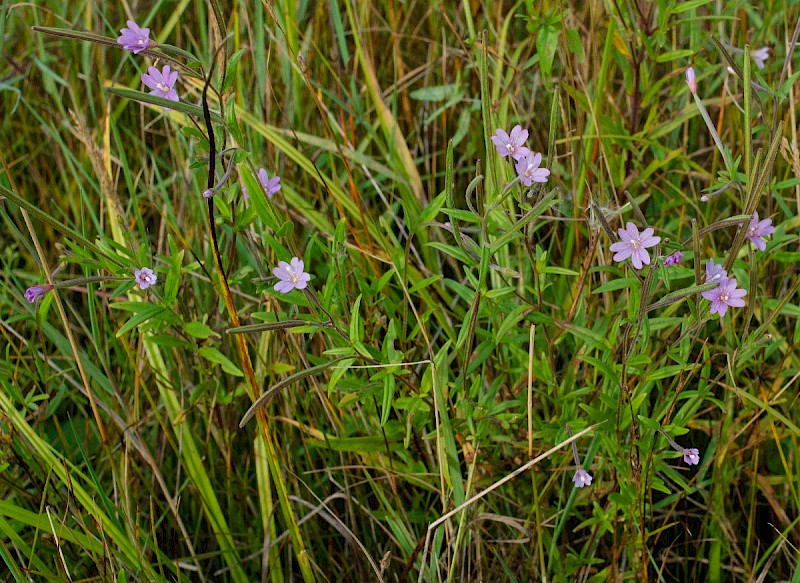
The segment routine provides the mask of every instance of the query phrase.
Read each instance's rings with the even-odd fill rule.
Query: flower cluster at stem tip
[[[524,145],[529,135],[529,131],[518,124],[508,133],[502,129],[496,129],[496,135],[490,137],[498,153],[502,157],[510,156],[515,162],[515,167],[519,180],[526,186],[530,186],[535,182],[542,183],[547,182],[550,170],[541,167],[542,153],[535,153]]]
[[[148,72],[141,75],[141,80],[144,85],[151,90],[150,94],[176,102],[180,99],[175,88],[178,78],[178,72],[172,70],[169,65],[164,65],[161,70],[152,66],[148,66]],[[122,28],[116,43],[135,54],[137,54],[151,47],[151,41],[149,37],[150,29],[139,27],[133,20],[127,20],[127,28]]]

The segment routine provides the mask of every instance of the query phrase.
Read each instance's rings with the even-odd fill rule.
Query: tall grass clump
[[[787,581],[799,581],[800,501],[797,405],[800,169],[794,64],[800,24],[800,7],[791,2],[443,2],[347,1],[339,2],[44,2],[1,5],[0,212],[3,223],[0,301],[0,562],[3,581]]]

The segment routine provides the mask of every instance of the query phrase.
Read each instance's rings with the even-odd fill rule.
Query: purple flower
[[[214,191],[211,189],[206,189],[203,193],[203,197],[206,198],[212,198],[214,195]]]
[[[663,264],[665,267],[679,265],[681,264],[683,258],[683,254],[680,250],[676,250],[675,252],[664,259]]]
[[[688,85],[691,93],[696,95],[697,90],[697,86],[695,72],[692,67],[688,67],[685,72],[687,85]]]
[[[523,145],[529,134],[528,130],[523,130],[521,125],[517,124],[511,131],[510,135],[501,129],[496,129],[496,135],[491,137],[491,139],[495,145],[498,153],[502,157],[510,156],[515,160],[519,160],[530,153],[529,149]]]
[[[28,288],[25,293],[25,297],[28,302],[32,304],[43,297],[53,289],[54,289],[54,285],[50,284],[43,284],[39,285],[36,285]]]
[[[140,28],[133,20],[127,20],[127,24],[128,28],[121,28],[121,36],[118,37],[117,41],[124,49],[129,50],[136,54],[150,47],[150,43],[149,34],[150,28]]]
[[[178,75],[178,71],[171,71],[170,65],[164,65],[161,71],[152,66],[148,67],[148,73],[142,74],[141,79],[145,86],[151,89],[150,94],[158,96],[173,101],[178,102],[179,98],[174,88]]]
[[[770,46],[766,46],[756,50],[751,50],[750,55],[756,65],[758,69],[763,69],[765,65],[765,62],[769,57]]]
[[[621,228],[617,231],[622,241],[614,243],[609,248],[614,252],[613,261],[622,262],[631,256],[633,265],[637,269],[641,269],[644,264],[650,264],[650,256],[646,249],[654,246],[660,242],[661,238],[653,235],[654,231],[652,228],[647,228],[640,233],[638,229],[634,223],[628,222],[625,229]]]
[[[698,448],[685,448],[676,443],[666,432],[661,429],[657,429],[667,440],[672,448],[679,452],[683,455],[684,462],[690,465],[697,465],[700,460]]]
[[[517,161],[515,168],[520,179],[525,186],[529,186],[534,182],[538,182],[542,183],[547,182],[547,178],[551,172],[548,169],[539,167],[541,162],[542,157],[542,153],[534,153],[529,151]]]
[[[701,293],[702,297],[711,301],[710,314],[719,313],[720,317],[723,317],[729,307],[741,307],[745,306],[745,302],[741,298],[746,295],[746,290],[742,289],[737,289],[737,282],[735,278],[730,279],[720,279],[718,287]]]
[[[726,270],[720,265],[714,263],[713,259],[709,259],[705,265],[706,273],[705,283],[711,283],[717,281],[727,280],[728,279]]]
[[[267,172],[264,168],[260,168],[257,173],[258,178],[261,185],[269,198],[272,198],[277,192],[281,190],[280,177],[274,176],[270,179]],[[245,199],[249,199],[249,194],[245,186],[243,184],[241,188]]]
[[[688,465],[698,465],[700,460],[699,454],[699,450],[696,448],[687,448],[683,450],[683,456],[684,462]]]
[[[770,218],[759,221],[759,217],[758,212],[755,212],[746,233],[746,238],[752,242],[756,248],[762,251],[766,249],[766,242],[761,238],[771,235],[776,230],[772,225],[772,219]]]
[[[587,471],[582,468],[578,468],[575,473],[572,480],[576,488],[580,488],[591,485],[593,477]]]
[[[269,197],[272,198],[281,188],[280,177],[276,176],[270,179],[267,172],[264,168],[260,168],[257,174],[260,182]]]
[[[146,267],[142,267],[142,268],[135,271],[135,280],[136,282],[142,290],[146,289],[157,282],[157,275],[151,269]]]
[[[280,261],[277,267],[273,269],[273,274],[280,280],[273,288],[282,293],[287,293],[294,289],[305,289],[310,279],[310,275],[304,272],[304,261],[294,256],[289,264],[284,261]]]

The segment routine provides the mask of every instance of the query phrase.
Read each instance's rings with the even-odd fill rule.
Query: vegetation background
[[[797,377],[800,160],[796,128],[796,1],[418,1],[414,0],[38,2],[0,2],[0,213],[3,245],[0,251],[0,578],[5,581],[799,581]],[[662,254],[682,249],[683,266],[639,271],[611,261],[612,236],[627,220],[656,227]],[[542,187],[521,188],[488,137],[517,123],[530,130],[529,144],[553,173]],[[708,303],[697,296],[701,261],[727,257],[749,304],[709,318]],[[180,108],[148,103],[139,78],[149,64],[168,58],[179,71]],[[737,242],[737,218],[753,205],[778,228],[763,253]],[[271,268],[295,255],[304,258],[312,293],[275,293]],[[159,48],[136,56],[113,44],[128,17],[149,28]],[[683,78],[689,64],[697,72],[698,93],[730,155],[727,161],[717,149]],[[593,483],[576,489],[567,425]],[[658,430],[700,451],[700,465],[687,467]],[[253,177],[260,166],[281,177],[282,190],[270,200]],[[68,281],[32,306],[23,297],[27,286]],[[159,283],[145,292],[133,286],[133,269],[153,267]],[[204,197],[211,161],[218,167],[212,185],[231,169],[228,181],[210,202]],[[210,157],[201,69],[212,84],[206,98],[217,154]],[[742,55],[747,46],[772,49],[763,70]],[[271,395],[242,428],[239,423],[258,395]],[[58,36],[33,26],[71,30]],[[724,188],[707,203],[700,196]]]

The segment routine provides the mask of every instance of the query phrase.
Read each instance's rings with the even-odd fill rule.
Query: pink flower
[[[580,488],[591,485],[593,479],[592,475],[582,468],[578,468],[575,473],[572,480],[576,488]]]
[[[117,42],[125,49],[137,54],[150,47],[150,40],[149,38],[150,28],[140,28],[133,20],[127,20],[127,24],[128,28],[121,28],[121,36],[118,37]]]
[[[178,77],[178,71],[171,71],[170,65],[164,65],[161,71],[152,66],[148,67],[148,73],[142,74],[141,79],[145,86],[151,89],[150,94],[158,96],[173,101],[178,102],[179,98],[174,87]]]
[[[273,269],[273,274],[280,280],[274,287],[275,290],[282,293],[287,293],[295,289],[305,289],[310,279],[310,275],[304,272],[304,261],[294,256],[289,264],[284,261],[280,261],[277,267]]]
[[[25,297],[28,302],[32,304],[43,297],[53,289],[54,289],[54,286],[50,284],[42,284],[40,285],[36,285],[28,288],[25,293]]]
[[[758,212],[755,212],[746,233],[746,238],[752,242],[756,248],[762,251],[766,249],[766,243],[763,238],[774,233],[775,229],[772,225],[772,219],[770,218],[759,221],[759,217]]]
[[[706,274],[705,283],[711,283],[717,281],[727,280],[728,279],[726,270],[720,265],[714,263],[713,259],[709,259],[705,264]]]
[[[539,167],[541,162],[542,157],[541,153],[535,153],[528,151],[526,155],[517,161],[515,168],[520,179],[525,186],[529,186],[534,182],[538,182],[542,183],[547,182],[547,178],[551,172],[548,169]]]
[[[269,198],[272,198],[277,192],[281,190],[280,177],[274,176],[270,179],[265,168],[260,168],[257,173],[257,176],[261,185]],[[249,194],[245,186],[242,185],[241,189],[245,199],[249,199]]]
[[[663,264],[665,267],[678,265],[682,262],[683,254],[680,250],[676,250],[675,252],[664,259]]]
[[[257,174],[260,182],[269,197],[272,198],[281,188],[280,177],[276,176],[270,179],[267,172],[264,168],[260,168]]]
[[[699,454],[699,450],[696,448],[687,448],[683,450],[683,458],[685,463],[689,465],[698,465],[700,460]]]
[[[746,290],[742,289],[737,289],[737,282],[735,278],[729,279],[722,278],[720,282],[719,286],[715,288],[701,293],[702,297],[711,301],[710,314],[718,313],[722,318],[729,307],[742,307],[746,305],[742,299],[746,294]]]
[[[696,95],[697,90],[697,86],[695,72],[692,67],[688,67],[685,72],[687,85],[688,85],[691,93]]]
[[[700,460],[698,448],[685,448],[678,444],[662,429],[657,429],[667,440],[671,447],[682,454],[685,463],[689,465],[697,465]]]
[[[135,280],[136,282],[142,290],[146,289],[153,285],[157,282],[157,275],[151,269],[146,267],[142,267],[141,269],[135,271]]]
[[[622,241],[614,243],[610,246],[610,250],[614,252],[613,261],[621,262],[631,257],[633,265],[636,269],[640,269],[646,264],[650,264],[650,257],[646,248],[655,246],[660,242],[661,238],[653,235],[654,231],[652,228],[647,228],[640,233],[638,229],[634,223],[628,222],[625,229],[620,229],[617,231]]]
[[[530,153],[529,149],[523,145],[529,134],[528,130],[523,130],[521,125],[517,124],[511,131],[510,135],[501,129],[496,129],[496,135],[491,137],[491,139],[495,145],[498,153],[502,157],[511,156],[513,159],[518,160]]]

